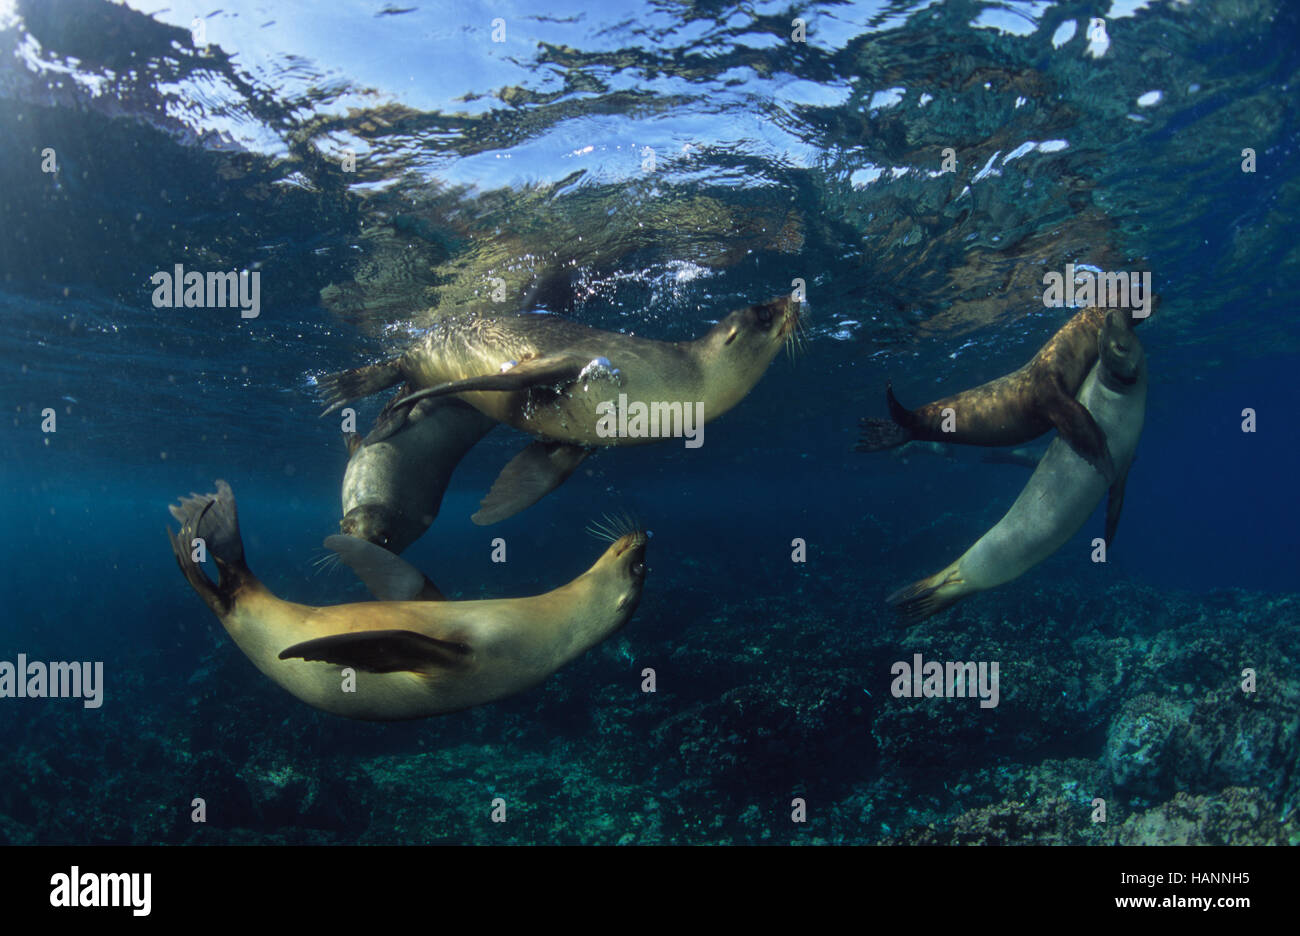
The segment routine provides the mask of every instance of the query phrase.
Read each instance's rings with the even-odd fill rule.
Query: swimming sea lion
[[[892,420],[863,418],[857,451],[876,451],[895,447],[913,440],[921,440],[989,446],[1017,445],[1032,440],[1055,426],[1061,438],[1109,480],[1116,476],[1103,434],[1092,415],[1075,398],[1081,384],[1097,360],[1098,336],[1107,318],[1107,309],[1091,307],[1081,310],[1062,326],[1026,365],[1016,371],[953,396],[946,397],[913,410],[905,409],[894,396],[891,383],[886,388]],[[945,409],[952,409],[951,420],[945,420]],[[952,431],[943,431],[947,421]]]
[[[182,526],[178,534],[167,531],[181,571],[241,649],[262,672],[303,701],[324,711],[364,720],[402,720],[447,713],[498,700],[530,688],[619,629],[633,614],[644,586],[646,534],[642,530],[618,531],[612,545],[588,571],[562,587],[536,597],[475,601],[380,601],[317,608],[280,600],[261,584],[246,565],[233,495],[227,483],[218,480],[216,493],[185,498],[169,509]],[[220,576],[215,586],[192,559],[191,543],[201,536]],[[355,670],[355,685],[346,692],[343,666]]]
[[[933,615],[966,595],[1010,582],[1055,552],[1082,527],[1107,489],[1107,482],[1061,438],[1054,439],[1023,491],[1005,516],[952,565],[891,595],[887,600],[910,623]],[[1105,535],[1108,544],[1113,541],[1122,507],[1127,476],[1143,428],[1147,387],[1147,373],[1143,349],[1121,312],[1111,310],[1098,337],[1099,360],[1085,380],[1077,398],[1104,431],[1118,479],[1110,486]]]
[[[376,443],[362,444],[359,434],[350,434],[347,439],[351,455],[343,479],[341,533],[372,543],[399,554],[421,536],[435,520],[452,473],[463,457],[496,423],[462,401],[444,398],[419,401],[411,410],[401,430]]]
[[[319,380],[328,413],[357,398],[364,397],[405,380],[423,389],[396,402],[383,422],[368,439],[373,441],[400,428],[410,407],[422,399],[453,394],[486,415],[535,436],[538,440],[507,466],[492,488],[475,522],[494,522],[532,503],[564,480],[595,447],[653,442],[656,436],[605,433],[609,423],[596,408],[617,398],[637,403],[702,404],[705,421],[716,418],[737,404],[759,380],[780,347],[797,336],[798,305],[788,296],[730,313],[701,338],[688,342],[663,342],[595,329],[547,313],[454,317],[435,324],[415,347],[393,360],[327,376]]]

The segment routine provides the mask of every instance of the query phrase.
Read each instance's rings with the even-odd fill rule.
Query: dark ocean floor
[[[143,651],[115,686],[121,718],[59,704],[30,705],[4,732],[12,769],[0,792],[0,843],[827,843],[1300,844],[1300,683],[1293,660],[1300,599],[1229,591],[1193,596],[1122,584],[1093,595],[1079,586],[1016,587],[978,596],[909,631],[888,622],[876,596],[810,573],[798,593],[727,604],[685,591],[647,595],[630,628],[527,694],[458,715],[398,725],[357,724],[315,712],[261,677],[213,621],[212,648],[197,666]],[[919,653],[927,659],[1001,661],[1001,704],[981,710],[976,699],[896,699],[890,694],[890,665]],[[832,599],[835,607],[871,609],[852,622],[816,613]],[[657,692],[641,693],[641,669],[656,669]],[[807,822],[790,820],[795,796],[807,801]],[[206,800],[206,823],[191,821],[193,797]],[[1257,691],[1240,689],[1246,667],[1256,669]],[[506,822],[490,820],[496,797],[506,800]],[[1096,797],[1105,800],[1105,822],[1093,822]],[[680,608],[709,609],[683,623]],[[171,686],[151,674],[183,673]]]

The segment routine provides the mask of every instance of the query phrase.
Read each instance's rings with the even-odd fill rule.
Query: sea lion
[[[863,418],[857,451],[878,451],[918,440],[989,446],[1018,445],[1029,441],[1056,427],[1060,437],[1110,481],[1116,476],[1104,435],[1091,414],[1075,398],[1084,379],[1097,361],[1098,337],[1107,318],[1107,309],[1090,307],[1077,312],[1045,343],[1028,363],[1016,371],[976,387],[909,411],[893,395],[892,383],[887,385],[887,398],[892,420]],[[947,408],[952,410],[950,422],[944,418]],[[1131,325],[1138,322],[1125,313]],[[947,421],[952,431],[943,431]]]
[[[411,407],[419,400],[452,394],[488,416],[534,436],[538,440],[507,466],[485,499],[475,522],[490,523],[521,510],[560,484],[595,447],[653,442],[657,437],[609,433],[601,412],[616,398],[646,405],[658,403],[702,404],[705,421],[716,418],[735,406],[758,381],[782,345],[798,338],[799,305],[787,296],[730,313],[704,336],[691,342],[663,342],[591,328],[551,314],[513,314],[452,317],[435,324],[419,343],[398,358],[320,378],[319,384],[328,412],[405,380],[422,389],[397,401],[367,441],[378,440],[401,427]]]
[[[913,622],[929,617],[967,595],[1011,581],[1055,552],[1082,527],[1108,487],[1107,482],[1060,437],[1053,440],[1023,491],[1002,519],[949,567],[897,591],[886,599],[906,621]],[[1107,543],[1113,542],[1122,507],[1127,476],[1143,428],[1148,374],[1142,347],[1122,314],[1112,309],[1098,337],[1099,359],[1083,383],[1077,398],[1103,429],[1118,478],[1110,485],[1105,536]]]
[[[401,430],[376,443],[365,445],[357,432],[346,435],[350,456],[342,482],[342,518],[339,531],[400,554],[426,531],[438,514],[451,474],[464,456],[497,423],[455,398],[422,400],[412,408]]]
[[[182,529],[167,532],[181,571],[244,653],[262,672],[304,702],[330,713],[363,720],[404,720],[452,712],[498,700],[530,688],[622,627],[634,612],[644,587],[646,533],[639,529],[615,530],[612,544],[589,570],[562,587],[536,597],[473,601],[382,601],[315,607],[280,600],[258,581],[246,564],[233,494],[225,481],[218,481],[216,494],[192,495],[169,508]],[[220,575],[215,585],[191,557],[194,538],[202,537]],[[355,670],[355,691],[345,691],[344,666]],[[391,562],[407,565],[394,555]]]

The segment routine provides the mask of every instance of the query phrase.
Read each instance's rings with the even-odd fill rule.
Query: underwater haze
[[[1296,380],[1300,375],[1300,5],[1282,0],[747,2],[653,0],[251,2],[0,0],[0,399],[4,401],[1,661],[102,661],[98,701],[0,696],[0,843],[1111,844],[1115,843],[1300,843],[1300,515]],[[678,439],[598,451],[537,505],[490,528],[469,517],[527,436],[499,426],[459,464],[433,527],[402,555],[454,600],[535,596],[581,575],[607,547],[586,528],[625,511],[651,530],[644,595],[628,625],[531,690],[456,714],[396,723],[350,721],[307,706],[257,671],[178,572],[166,535],[176,498],[231,483],[250,567],[277,596],[315,606],[371,600],[369,591],[321,547],[339,528],[346,450],[337,413],[321,418],[323,376],[393,357],[449,317],[545,312],[594,328],[676,343],[699,337],[729,312],[798,290],[803,333],[695,449]],[[906,407],[960,392],[1021,367],[1077,310],[1044,305],[1044,274],[1070,270],[1147,272],[1158,302],[1138,332],[1150,370],[1145,425],[1106,562],[1094,562],[1105,503],[1063,547],[1017,579],[913,625],[899,619],[885,598],[954,560],[1010,509],[1034,468],[985,461],[996,449],[948,444],[855,452],[861,418],[887,418],[886,382]],[[999,662],[999,700],[899,696],[894,665],[924,660]],[[177,268],[258,274],[257,305],[159,307],[154,276]],[[363,433],[385,404],[377,395],[354,404]]]

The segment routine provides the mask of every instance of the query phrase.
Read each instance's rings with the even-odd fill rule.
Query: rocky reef
[[[0,795],[0,842],[573,843],[1239,844],[1298,843],[1300,688],[1292,658],[1300,600],[1232,591],[1192,597],[1126,584],[1105,589],[1012,587],[981,596],[908,631],[880,619],[851,625],[818,612],[831,602],[872,608],[872,596],[808,573],[787,594],[726,603],[686,589],[649,593],[632,628],[525,695],[455,716],[394,726],[352,723],[307,709],[261,677],[218,631],[207,635],[202,664],[160,666],[158,657],[120,662],[114,703],[96,711],[31,704],[3,732],[12,768]],[[974,698],[895,698],[889,667],[918,653],[928,658],[1000,661],[1000,704],[983,709]],[[142,673],[183,672],[161,686]],[[655,693],[642,691],[645,668],[655,669]],[[193,821],[199,797],[206,822]]]

